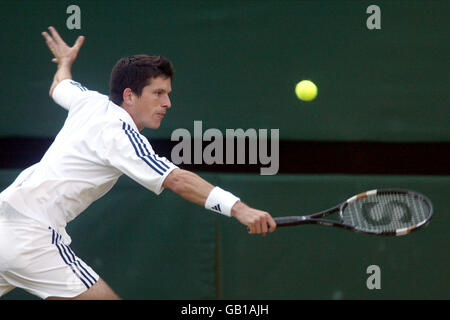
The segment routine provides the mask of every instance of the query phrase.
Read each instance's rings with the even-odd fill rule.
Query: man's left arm
[[[72,79],[71,68],[76,59],[80,49],[84,42],[85,38],[84,36],[79,36],[73,46],[69,47],[60,36],[54,27],[49,27],[50,34],[46,32],[42,32],[42,35],[45,39],[47,45],[55,57],[51,61],[57,64],[57,70],[54,77],[49,93],[52,98],[53,92],[56,86],[62,81],[66,79]]]

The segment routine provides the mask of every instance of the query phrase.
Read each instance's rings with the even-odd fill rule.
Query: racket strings
[[[428,219],[431,212],[430,207],[422,198],[408,194],[394,193],[386,193],[359,199],[348,204],[342,213],[342,218],[344,223],[352,225],[359,229],[383,232],[388,232],[419,225]]]

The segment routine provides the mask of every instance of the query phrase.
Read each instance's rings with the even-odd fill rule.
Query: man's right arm
[[[202,206],[206,205],[207,200],[211,194],[214,186],[196,174],[187,170],[175,169],[164,179],[163,187],[171,190],[186,200]],[[241,201],[231,200],[233,204],[229,206],[231,216],[235,218],[241,223],[247,227],[250,234],[261,234],[265,235],[268,232],[273,232],[276,228],[276,223],[268,212],[252,208]],[[224,192],[223,190],[217,192],[220,194]],[[226,203],[223,204],[225,208]]]
[[[41,32],[46,41],[47,45],[55,57],[51,61],[57,64],[57,70],[54,77],[49,93],[52,98],[53,92],[56,86],[62,81],[66,79],[72,79],[71,69],[72,65],[76,59],[79,51],[84,41],[84,36],[78,37],[75,43],[72,47],[69,47],[60,36],[54,27],[49,27],[50,35],[46,32]]]

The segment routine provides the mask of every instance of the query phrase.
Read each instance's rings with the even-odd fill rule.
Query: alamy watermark
[[[366,19],[366,27],[370,30],[377,30],[381,29],[381,10],[379,6],[377,5],[371,5],[367,7],[366,12],[366,13],[371,15]]]
[[[279,169],[279,129],[255,129],[251,128],[244,131],[243,129],[226,129],[224,134],[219,129],[213,128],[209,128],[203,132],[203,125],[202,121],[194,121],[194,130],[192,136],[190,131],[184,128],[180,128],[173,131],[171,135],[171,141],[175,141],[179,142],[173,148],[171,154],[171,159],[174,164],[247,164],[261,164],[260,175],[276,175]],[[208,142],[207,146],[203,147],[203,142]],[[268,146],[270,140],[270,153]]]
[[[66,23],[66,27],[70,30],[76,29],[79,30],[81,29],[81,10],[79,6],[77,5],[69,5],[66,10],[66,13],[71,15],[67,18]]]
[[[371,265],[367,267],[366,272],[366,273],[370,275],[367,279],[366,281],[366,285],[369,290],[380,289],[381,289],[381,270],[379,266],[377,265]]]
[[[366,27],[370,30],[381,30],[381,8],[377,5],[373,4],[366,7],[366,13],[371,15],[366,19]],[[66,19],[66,25],[69,30],[77,29],[80,30],[81,28],[81,8],[77,5],[69,5],[66,10],[66,13],[71,15]]]

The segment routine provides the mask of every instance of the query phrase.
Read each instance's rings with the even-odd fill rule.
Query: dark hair
[[[173,79],[174,73],[172,63],[166,58],[162,56],[135,55],[121,58],[115,65],[112,70],[110,78],[110,100],[120,106],[123,102],[123,92],[126,88],[130,88],[135,93],[140,96],[144,87],[150,84],[152,78],[162,76]]]

